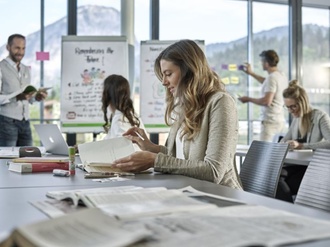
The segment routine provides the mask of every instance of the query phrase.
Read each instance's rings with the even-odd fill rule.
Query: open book
[[[68,207],[50,200],[39,202],[30,202],[36,207],[51,217],[56,217],[72,210],[71,200],[75,206],[83,205],[89,208],[99,208],[108,214],[123,219],[160,215],[178,212],[183,212],[216,208],[217,206],[204,200],[198,200],[189,196],[182,191],[178,190],[167,190],[166,188],[162,187],[145,188],[133,186],[124,186],[120,187],[113,187],[63,191],[53,191],[47,192],[47,197],[53,198],[59,200],[68,200]],[[62,209],[62,214],[58,211]],[[82,208],[79,206],[78,210]]]
[[[68,246],[72,247],[79,246],[94,246],[99,247],[108,246],[112,246],[116,247],[121,246],[127,246],[147,237],[150,235],[150,231],[148,231],[144,228],[132,231],[124,228],[122,223],[107,215],[98,209],[86,209],[50,220],[47,220],[20,227],[14,230],[7,240],[0,244],[0,245],[5,247],[18,246],[44,246],[61,247]]]
[[[65,217],[60,217],[58,221],[53,219],[42,224],[38,223],[32,225],[28,228],[24,227],[26,237],[36,236],[38,241],[43,241],[45,237],[40,237],[41,234],[49,235],[49,230],[53,230],[54,235],[74,231],[80,231],[87,236],[80,236],[80,246],[95,246],[106,237],[103,230],[98,239],[86,242],[90,235],[94,228],[108,230],[110,226],[115,228],[108,234],[117,233],[118,228],[128,230],[127,236],[119,238],[125,240],[134,236],[142,229],[152,232],[150,237],[134,246],[142,246],[146,247],[165,246],[192,246],[218,245],[225,246],[276,246],[330,238],[330,221],[320,220],[260,206],[243,204],[239,201],[235,204],[223,206],[209,203],[207,199],[221,200],[231,199],[201,192],[189,187],[178,190],[168,190],[164,188],[143,188],[131,186],[125,188],[115,187],[79,191],[80,197],[84,197],[88,201],[108,215],[101,216],[98,211],[95,216],[91,216],[89,209],[80,209],[81,213],[86,212],[86,215],[68,213],[66,222],[69,229],[55,222],[64,223]],[[63,241],[61,246],[75,246],[68,233],[69,242],[66,242],[66,238],[58,238]],[[35,246],[48,246],[48,242],[36,242]],[[118,222],[111,222],[108,216],[113,216]],[[87,229],[86,222],[91,230],[86,233],[80,229]],[[108,242],[110,247],[117,238]],[[103,191],[100,195],[96,190]],[[201,197],[202,201],[194,198]],[[103,223],[109,226],[104,228]],[[105,192],[108,188],[111,192]],[[53,191],[46,194],[54,194]]]
[[[9,103],[11,99],[22,93],[26,94],[35,93],[39,91],[46,91],[52,88],[53,87],[42,87],[38,89],[35,86],[31,85],[26,85],[24,86],[18,90],[13,92],[10,94],[4,95],[0,95],[0,105],[3,104]]]
[[[84,166],[84,169],[89,173],[109,174],[124,175],[135,175],[132,173],[124,172],[117,168],[112,168],[111,166],[113,162],[117,159],[122,158],[131,154],[135,152],[134,146],[131,141],[124,137],[118,137],[120,138],[115,138],[81,144],[78,145],[79,152],[81,161]]]

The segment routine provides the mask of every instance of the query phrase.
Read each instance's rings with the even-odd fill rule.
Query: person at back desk
[[[105,122],[103,126],[104,129],[107,134],[104,139],[120,137],[129,129],[134,126],[144,128],[142,121],[138,117],[134,109],[133,102],[130,96],[130,88],[129,83],[127,79],[120,75],[113,74],[109,76],[105,79],[103,84],[102,105],[102,109],[104,117]],[[110,119],[108,119],[108,110],[110,110]]]
[[[212,71],[201,48],[193,40],[181,40],[168,47],[160,53],[155,62],[155,73],[166,89],[166,101],[167,105],[165,115],[166,123],[171,126],[166,147],[154,144],[149,140],[142,129],[133,127],[124,134],[139,146],[143,151],[133,153],[129,156],[116,160],[114,166],[125,171],[138,172],[153,167],[155,171],[183,175],[220,184],[237,189],[242,189],[234,161],[238,134],[238,119],[235,101],[225,90],[224,86],[217,74]]]
[[[289,144],[289,149],[314,149],[321,148],[330,149],[330,117],[324,112],[317,109],[313,109],[310,105],[307,93],[299,84],[297,80],[289,81],[289,87],[283,91],[283,95],[285,107],[291,114],[293,118],[292,124],[290,126],[288,132],[281,141]],[[282,175],[285,176],[285,180],[291,191],[291,195],[296,195],[307,167],[299,165],[295,165],[291,166],[283,167]]]

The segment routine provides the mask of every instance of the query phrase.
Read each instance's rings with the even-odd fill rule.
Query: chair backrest
[[[303,178],[300,186],[295,200],[295,204],[298,204],[316,208],[321,209],[326,211],[330,211],[330,150],[326,149],[317,149],[314,153],[311,161],[308,166]]]
[[[249,192],[274,198],[276,194],[277,186],[284,160],[288,151],[289,145],[285,143],[278,143],[259,141],[253,141],[247,153],[245,158],[240,172],[240,176],[244,190]]]

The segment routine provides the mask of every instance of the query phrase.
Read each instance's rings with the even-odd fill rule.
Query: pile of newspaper
[[[3,246],[11,246],[29,243],[33,246],[181,246],[273,246],[330,238],[330,222],[314,219],[261,206],[249,205],[230,199],[200,192],[191,187],[187,187],[179,190],[169,190],[165,188],[145,188],[133,186],[124,186],[120,187],[112,187],[63,191],[51,191],[47,193],[49,199],[31,203],[53,219],[17,228],[3,244]]]

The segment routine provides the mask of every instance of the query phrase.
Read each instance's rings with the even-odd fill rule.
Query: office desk
[[[299,151],[288,151],[288,152],[284,161],[285,164],[291,164],[308,166],[308,165],[311,160],[313,156],[313,152],[305,151],[301,151],[297,150]],[[236,154],[237,158],[238,156],[240,160],[240,165],[242,165],[244,157],[246,156],[249,146],[250,145],[237,145]]]
[[[303,215],[330,221],[330,214],[322,211],[293,204],[270,198],[257,195],[242,191],[236,190],[209,182],[178,175],[173,175],[157,173],[145,174],[138,174],[127,181],[103,183],[99,183],[83,177],[84,172],[78,169],[75,176],[71,177],[55,177],[50,173],[39,173],[23,174],[10,172],[4,160],[0,165],[0,210],[1,214],[0,227],[0,233],[4,231],[10,231],[21,225],[32,223],[40,220],[47,219],[47,216],[34,207],[28,202],[39,200],[46,200],[46,191],[63,190],[68,190],[100,187],[132,185],[146,187],[155,187],[162,186],[171,189],[176,189],[191,186],[203,192],[214,194],[239,200],[246,203],[266,206],[271,208],[284,210],[289,212]],[[307,243],[301,246],[330,246],[330,240],[322,241]]]
[[[90,179],[85,179],[83,175],[85,173],[81,170],[76,168],[76,175],[68,177],[61,177],[53,176],[52,172],[38,173],[19,173],[13,172],[8,170],[7,161],[8,160],[2,159],[0,161],[0,189],[5,188],[16,188],[37,187],[41,187],[45,186],[49,187],[56,186],[69,186],[73,184],[78,185],[92,185],[97,184]]]
[[[0,232],[5,231],[10,231],[17,226],[32,223],[39,220],[47,219],[47,216],[31,205],[28,201],[42,200],[47,199],[45,195],[47,191],[56,190],[62,190],[97,187],[110,186],[116,186],[131,185],[147,187],[151,187],[164,186],[170,189],[182,188],[189,185],[201,191],[227,197],[238,199],[247,203],[267,206],[272,208],[285,210],[294,213],[330,221],[330,214],[316,210],[288,203],[270,198],[260,196],[246,192],[236,190],[209,182],[178,175],[169,175],[153,173],[154,174],[145,174],[137,175],[131,180],[120,182],[116,182],[91,185],[75,185],[73,180],[71,186],[55,187],[39,187],[17,188],[4,188],[0,190],[0,197],[2,202],[0,205],[1,218],[0,225]],[[300,246],[330,246],[330,240],[319,241],[307,243]]]

